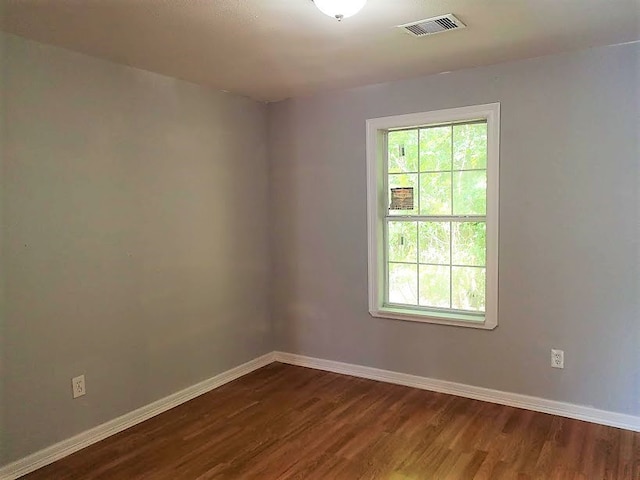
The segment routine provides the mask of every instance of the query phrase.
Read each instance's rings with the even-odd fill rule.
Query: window
[[[369,309],[372,316],[491,329],[497,327],[498,269],[499,103],[367,120],[367,157],[369,236]]]

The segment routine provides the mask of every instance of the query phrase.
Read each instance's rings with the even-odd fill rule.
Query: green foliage
[[[397,264],[389,263],[389,302],[410,305],[417,305],[417,265]]]
[[[420,172],[435,171],[450,171],[452,164],[452,126],[425,128],[420,130]]]
[[[388,169],[389,173],[418,172],[418,130],[404,130],[402,131],[393,131],[388,133],[388,144],[389,160]]]
[[[483,268],[469,267],[452,267],[452,308],[463,310],[484,311],[485,305],[485,286],[486,270]]]
[[[390,215],[418,215],[418,174],[390,174],[388,177],[388,203],[391,204],[391,189],[399,187],[413,187],[414,191],[414,210],[389,210]]]
[[[450,261],[450,230],[451,226],[450,222],[419,222],[419,246],[420,256],[419,261],[422,263],[449,265]]]
[[[393,303],[484,312],[485,300],[486,222],[434,221],[412,222],[388,221],[388,265],[389,301]],[[487,159],[487,127],[485,123],[441,126],[390,132],[388,136],[388,182],[390,203],[390,189],[398,187],[414,187],[414,209],[409,211],[389,211],[393,216],[420,215],[429,216],[486,215]],[[409,262],[404,264],[393,262]]]
[[[448,266],[420,265],[420,305],[425,306],[446,308],[450,308],[450,301],[449,280],[450,270]]]
[[[479,171],[470,171],[454,172],[453,177],[453,215],[486,215],[486,170]]]
[[[451,215],[451,175],[448,171],[444,173],[428,173],[420,174],[420,215]]]
[[[482,169],[486,169],[487,161],[487,123],[471,124],[455,125],[453,128],[453,170]]]
[[[410,211],[390,211],[394,215],[486,215],[486,197],[487,125],[480,123],[406,130],[389,132],[388,141],[389,203],[391,187],[414,187],[414,204],[416,208]],[[420,174],[420,187],[418,192],[418,166]],[[423,173],[436,171],[441,173]],[[472,169],[476,171],[460,171]]]
[[[388,225],[388,259],[392,262],[417,262],[417,222],[405,222],[401,221],[397,222],[391,221]]]
[[[486,222],[453,222],[452,227],[452,264],[457,265],[480,266],[485,266],[486,260]]]

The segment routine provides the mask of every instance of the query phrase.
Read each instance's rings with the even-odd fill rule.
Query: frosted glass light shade
[[[313,0],[318,9],[327,15],[333,17],[340,19],[350,17],[356,14],[364,7],[366,0]]]

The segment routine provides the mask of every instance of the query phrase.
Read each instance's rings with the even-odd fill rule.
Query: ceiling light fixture
[[[364,7],[366,0],[312,0],[320,11],[327,15],[336,18],[339,22],[344,18],[350,17],[356,14]]]

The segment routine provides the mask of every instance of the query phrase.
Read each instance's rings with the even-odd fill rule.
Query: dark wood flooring
[[[346,479],[420,480],[427,479],[528,479],[561,480],[640,479],[640,434],[584,422],[442,394],[303,368],[274,363],[26,476],[28,480],[51,479],[169,479],[173,480],[208,479]]]

